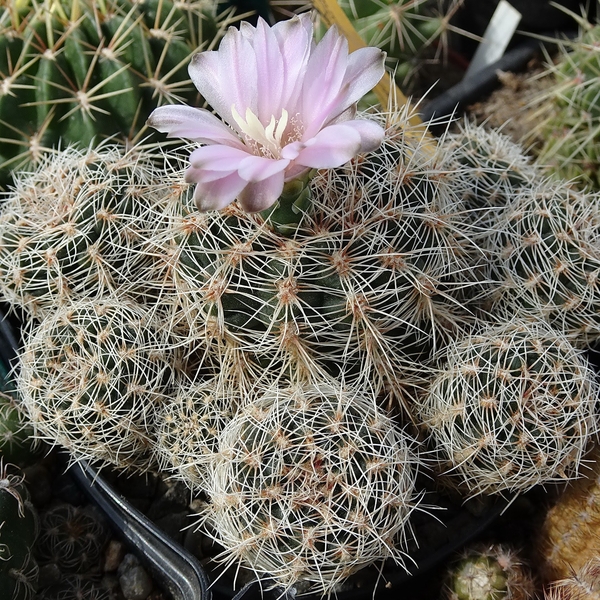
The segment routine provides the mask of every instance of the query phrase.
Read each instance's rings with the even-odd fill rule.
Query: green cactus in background
[[[182,102],[199,106],[200,99],[187,74],[187,66],[191,54],[218,42],[230,18],[218,15],[218,0],[107,0],[99,3],[89,0],[44,0],[40,2],[3,0],[0,4],[0,168],[5,182],[9,170],[25,168],[37,161],[46,150],[76,143],[84,147],[110,136],[133,139],[143,133],[145,122],[152,109],[164,103]]]
[[[37,513],[29,499],[29,494],[24,483],[24,477],[19,469],[0,460],[0,597],[12,600],[29,600],[33,598],[37,583],[38,567],[33,557],[33,548],[39,532],[39,521]]]
[[[411,536],[408,519],[420,500],[415,481],[419,461],[414,454],[409,438],[377,408],[367,389],[358,391],[329,379],[292,384],[282,380],[256,386],[254,394],[221,433],[218,453],[210,464],[206,490],[211,500],[202,516],[216,540],[225,548],[220,560],[227,564],[244,563],[257,574],[273,578],[274,584],[289,589],[301,582],[313,591],[329,594],[340,581],[362,568],[389,558],[403,565],[403,548]]]
[[[435,376],[422,401],[415,406],[418,421],[425,426],[437,464],[436,470],[444,474],[446,483],[469,495],[525,491],[540,483],[564,480],[581,476],[582,460],[598,426],[595,414],[598,406],[598,391],[594,374],[582,353],[574,348],[564,335],[554,331],[543,321],[520,321],[514,319],[501,325],[489,325],[481,331],[449,344],[445,364]]]
[[[122,468],[147,469],[152,458],[150,433],[154,427],[157,407],[171,391],[172,373],[164,340],[159,336],[147,311],[121,297],[98,300],[82,300],[48,315],[38,327],[29,331],[20,355],[20,369],[16,378],[19,400],[32,424],[36,435],[52,444],[59,444],[71,451],[74,457],[101,460]]]
[[[15,398],[14,391],[10,394],[0,391],[0,455],[5,462],[22,465],[32,462],[35,456],[33,433],[33,429],[23,414]]]
[[[517,552],[499,545],[478,545],[465,550],[457,561],[450,566],[446,578],[446,589],[445,597],[451,600],[528,600],[534,597],[534,583],[532,574],[519,558]]]
[[[600,25],[591,23],[573,14],[580,27],[579,36],[574,40],[562,42],[559,59],[552,62],[547,73],[555,82],[537,100],[540,123],[531,133],[531,138],[540,137],[543,145],[537,149],[539,163],[548,166],[559,178],[572,180],[577,187],[600,190]]]

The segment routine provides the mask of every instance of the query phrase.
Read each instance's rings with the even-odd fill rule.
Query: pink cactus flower
[[[300,176],[313,168],[331,168],[341,166],[359,153],[373,150],[381,143],[384,132],[380,125],[367,119],[354,119],[357,101],[377,84],[383,75],[385,54],[377,48],[363,48],[349,54],[347,40],[332,27],[317,45],[313,40],[313,25],[309,14],[305,13],[269,27],[261,18],[255,26],[242,22],[239,30],[231,26],[217,50],[202,52],[193,56],[189,69],[190,77],[199,91],[223,121],[207,110],[181,105],[160,106],[150,116],[147,124],[170,136],[190,139],[202,145],[190,154],[190,166],[186,172],[186,181],[196,183],[195,200],[201,211],[221,209],[237,199],[245,211],[252,212],[262,211],[275,203],[283,190],[284,183]]]

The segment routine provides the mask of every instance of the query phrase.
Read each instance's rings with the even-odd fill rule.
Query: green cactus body
[[[521,322],[513,319],[511,323],[485,328],[479,333],[454,342],[448,348],[446,364],[434,378],[428,392],[420,405],[415,407],[419,421],[425,425],[438,462],[438,471],[445,473],[448,484],[470,495],[508,491],[525,491],[537,484],[577,477],[581,474],[581,463],[587,447],[598,428],[595,417],[598,392],[593,373],[581,352],[577,351],[563,335],[555,332],[543,321]]]
[[[189,335],[210,343],[216,337],[235,340],[237,344],[265,358],[287,352],[310,372],[314,361],[334,375],[343,371],[347,377],[360,370],[380,386],[401,390],[405,377],[418,376],[415,360],[428,358],[432,347],[469,320],[469,316],[452,297],[462,285],[451,277],[467,269],[462,261],[470,240],[460,232],[462,202],[453,192],[426,143],[391,127],[381,148],[339,168],[320,172],[309,182],[310,202],[299,224],[282,235],[280,225],[272,225],[270,216],[248,215],[233,205],[221,212],[202,214],[181,204],[183,211],[156,240],[156,255],[170,256],[176,287],[188,325]]]
[[[150,432],[154,426],[157,407],[171,390],[172,372],[163,342],[159,337],[147,312],[122,298],[80,301],[47,316],[36,329],[30,332],[20,356],[20,369],[17,379],[19,399],[33,425],[36,436],[65,447],[78,457],[105,461],[120,467],[147,469],[151,456]]]
[[[29,463],[34,459],[35,453],[33,447],[33,430],[28,422],[25,418],[12,392],[8,394],[0,391],[0,454],[5,462],[22,465]]]
[[[99,296],[132,283],[137,286],[135,270],[150,259],[142,250],[142,231],[157,220],[159,202],[167,200],[172,191],[169,186],[160,184],[150,150],[142,157],[134,150],[128,151],[117,145],[104,145],[98,149],[78,150],[72,147],[45,158],[31,174],[20,174],[0,213],[0,289],[7,300],[37,318],[68,301],[81,297]]]
[[[543,145],[539,152],[538,162],[549,167],[561,179],[573,180],[580,187],[589,186],[596,190],[600,189],[600,112],[600,25],[596,25],[580,20],[581,32],[578,38],[564,45],[560,59],[550,67],[549,74],[556,81],[540,100],[540,110],[545,116],[541,124],[536,130],[543,140]]]
[[[336,381],[324,381],[295,385],[280,382],[257,387],[252,398],[229,423],[220,436],[219,452],[210,465],[207,491],[212,501],[203,517],[226,550],[221,558],[226,563],[243,562],[259,575],[272,576],[275,584],[289,589],[302,580],[313,592],[330,593],[340,581],[359,569],[388,558],[402,562],[402,546],[410,536],[407,521],[418,500],[415,484],[417,461],[412,452],[408,438],[378,410],[369,394],[340,386]]]
[[[499,217],[488,237],[489,250],[492,256],[496,279],[502,283],[496,311],[529,312],[543,317],[556,329],[565,333],[574,344],[580,347],[592,344],[600,337],[600,315],[597,308],[600,298],[600,206],[596,197],[572,190],[565,184],[547,185],[543,184],[517,195]]]
[[[226,18],[217,16],[217,2],[156,0],[110,0],[106,2],[45,0],[39,2],[3,0],[0,4],[0,154],[4,170],[22,168],[39,159],[44,150],[77,143],[85,147],[106,137],[117,135],[130,140],[143,131],[148,114],[158,105],[176,102],[199,105],[200,99],[187,74],[187,64],[192,53],[215,42],[223,32]]]
[[[527,600],[534,597],[534,591],[533,578],[518,559],[516,553],[501,546],[493,545],[469,548],[455,564],[451,566],[447,575],[447,592],[446,597],[452,600]]]
[[[12,600],[30,600],[34,596],[37,582],[38,568],[32,553],[39,529],[39,520],[35,509],[29,499],[29,495],[24,483],[22,473],[11,465],[4,465],[0,460],[0,597]]]

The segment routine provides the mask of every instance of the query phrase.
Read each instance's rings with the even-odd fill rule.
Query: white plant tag
[[[476,51],[465,74],[465,79],[501,58],[505,51],[522,17],[521,13],[514,8],[507,0],[500,0],[494,13],[485,31],[483,38]]]

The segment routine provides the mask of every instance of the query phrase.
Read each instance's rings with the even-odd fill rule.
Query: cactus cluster
[[[117,135],[124,139],[132,139],[142,131],[147,117],[153,108],[167,102],[185,102],[198,105],[200,99],[187,74],[187,63],[192,53],[217,42],[228,20],[228,16],[218,16],[218,1],[186,0],[174,2],[170,0],[110,0],[99,3],[88,0],[45,0],[41,2],[4,0],[0,5],[0,165],[4,182],[9,170],[23,168],[36,161],[47,151],[75,143],[85,147],[106,137]]]
[[[573,181],[580,188],[590,187],[596,190],[600,190],[600,156],[598,149],[600,142],[600,113],[598,109],[600,94],[600,25],[591,23],[584,18],[577,17],[580,30],[577,38],[562,43],[559,57],[551,63],[547,74],[554,82],[537,100],[540,123],[530,135],[540,137],[543,143],[537,150],[539,163],[549,166],[550,170],[561,178]]]
[[[444,479],[468,495],[527,490],[536,484],[579,475],[587,443],[596,431],[597,387],[579,349],[595,339],[591,326],[571,325],[570,317],[555,317],[547,306],[586,288],[583,322],[593,322],[595,257],[592,230],[596,222],[594,198],[547,179],[501,136],[470,125],[435,142],[409,129],[406,113],[377,117],[388,126],[382,146],[340,167],[309,174],[304,180],[291,182],[274,211],[247,215],[234,203],[221,212],[201,213],[192,207],[192,191],[181,174],[187,158],[179,154],[160,161],[151,147],[63,150],[47,158],[35,172],[20,175],[0,217],[2,292],[9,301],[41,319],[27,330],[18,378],[19,397],[39,437],[67,447],[74,458],[92,458],[131,469],[168,471],[208,499],[199,521],[222,544],[224,565],[243,563],[280,586],[334,593],[342,579],[360,568],[388,558],[401,562],[410,533],[410,514],[420,501],[415,478],[421,462],[401,425],[410,419],[426,428]],[[505,285],[510,273],[523,277],[544,260],[557,281],[539,289],[536,303],[517,287]],[[488,312],[472,310],[468,301],[501,292],[516,323],[499,325]],[[93,270],[89,257],[103,248],[102,270]],[[78,227],[87,233],[71,240]],[[393,407],[394,421],[383,411]],[[555,266],[559,255],[567,268]]]

